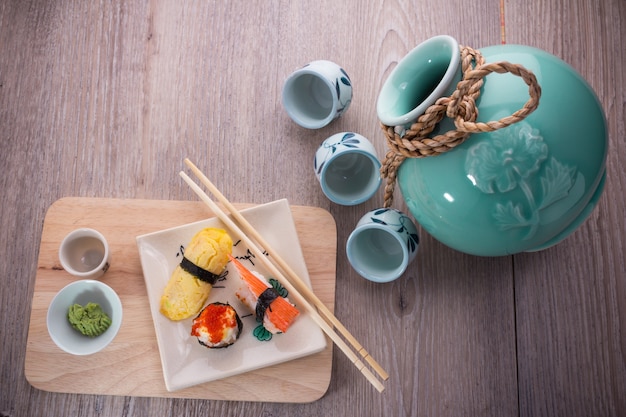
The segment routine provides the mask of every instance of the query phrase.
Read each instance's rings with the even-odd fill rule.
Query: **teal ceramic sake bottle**
[[[486,63],[504,61],[521,65],[534,74],[542,91],[538,107],[524,120],[493,132],[473,134],[464,142],[450,151],[437,156],[405,159],[398,170],[397,177],[402,196],[415,219],[429,234],[449,247],[465,253],[484,256],[497,256],[544,249],[560,242],[580,226],[594,209],[603,191],[608,140],[605,116],[597,97],[589,85],[573,68],[553,55],[532,47],[517,45],[499,45],[479,49]],[[378,116],[384,124],[393,125],[409,124],[416,117],[415,113],[406,116],[418,106],[427,107],[437,98],[454,90],[461,74],[457,57],[458,45],[454,39],[445,36],[429,39],[409,54],[400,62],[383,87],[377,104]],[[479,122],[498,120],[520,109],[529,98],[528,87],[522,79],[509,73],[499,74],[486,75],[477,104]],[[440,123],[433,135],[455,128],[451,120]],[[412,78],[409,74],[422,74]]]

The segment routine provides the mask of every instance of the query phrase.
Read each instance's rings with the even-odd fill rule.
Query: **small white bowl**
[[[79,280],[67,285],[56,294],[49,307],[47,315],[47,328],[52,339],[58,347],[68,353],[76,355],[90,355],[103,349],[114,339],[118,332],[122,321],[122,306],[119,296],[111,287],[99,281],[93,280]],[[112,320],[110,327],[102,334],[93,338],[83,335],[72,327],[68,320],[68,310],[70,306],[77,303],[83,306],[90,302],[98,303],[103,310]]]

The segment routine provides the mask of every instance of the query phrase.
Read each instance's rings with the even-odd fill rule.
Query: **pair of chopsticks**
[[[374,374],[359,358],[352,349],[356,351],[370,365],[383,381],[388,379],[388,374],[369,354],[313,292],[238,211],[215,186],[190,160],[186,158],[185,164],[218,201],[228,210],[232,218],[227,215],[185,172],[181,171],[180,175],[191,188],[219,219],[245,243],[250,250],[281,283],[290,292],[290,296],[305,308],[315,322],[324,332],[342,351],[357,368],[380,393],[384,390],[383,384]],[[337,332],[338,332],[351,344],[351,348]],[[270,257],[266,256],[259,246],[263,248]],[[284,273],[277,268],[280,267]]]

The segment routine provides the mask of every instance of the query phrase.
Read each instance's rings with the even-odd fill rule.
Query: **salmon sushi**
[[[266,330],[273,334],[281,333],[285,333],[299,315],[300,313],[294,305],[289,302],[289,300],[281,296],[278,292],[261,274],[251,271],[246,268],[235,258],[229,255],[230,260],[235,266],[241,278],[241,284],[236,292],[236,295],[242,303],[248,307],[256,316],[257,320],[262,323]]]

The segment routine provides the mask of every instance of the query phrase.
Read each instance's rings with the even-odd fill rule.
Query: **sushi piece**
[[[280,296],[276,290],[267,281],[261,274],[250,271],[246,268],[235,258],[230,255],[228,256],[235,266],[242,280],[242,284],[236,292],[236,296],[252,311],[254,312],[257,318],[270,333],[274,334],[286,332],[300,313],[287,299]]]
[[[224,348],[229,346],[236,342],[241,333],[243,325],[235,309],[228,304],[216,302],[207,305],[193,321],[192,326],[191,335],[197,337],[200,344],[208,348]]]
[[[214,228],[205,228],[195,234],[185,249],[183,258],[172,274],[165,288],[160,301],[160,312],[172,320],[181,320],[189,318],[197,314],[202,308],[206,301],[213,286],[226,267],[232,248],[233,243],[231,238],[225,230]]]

